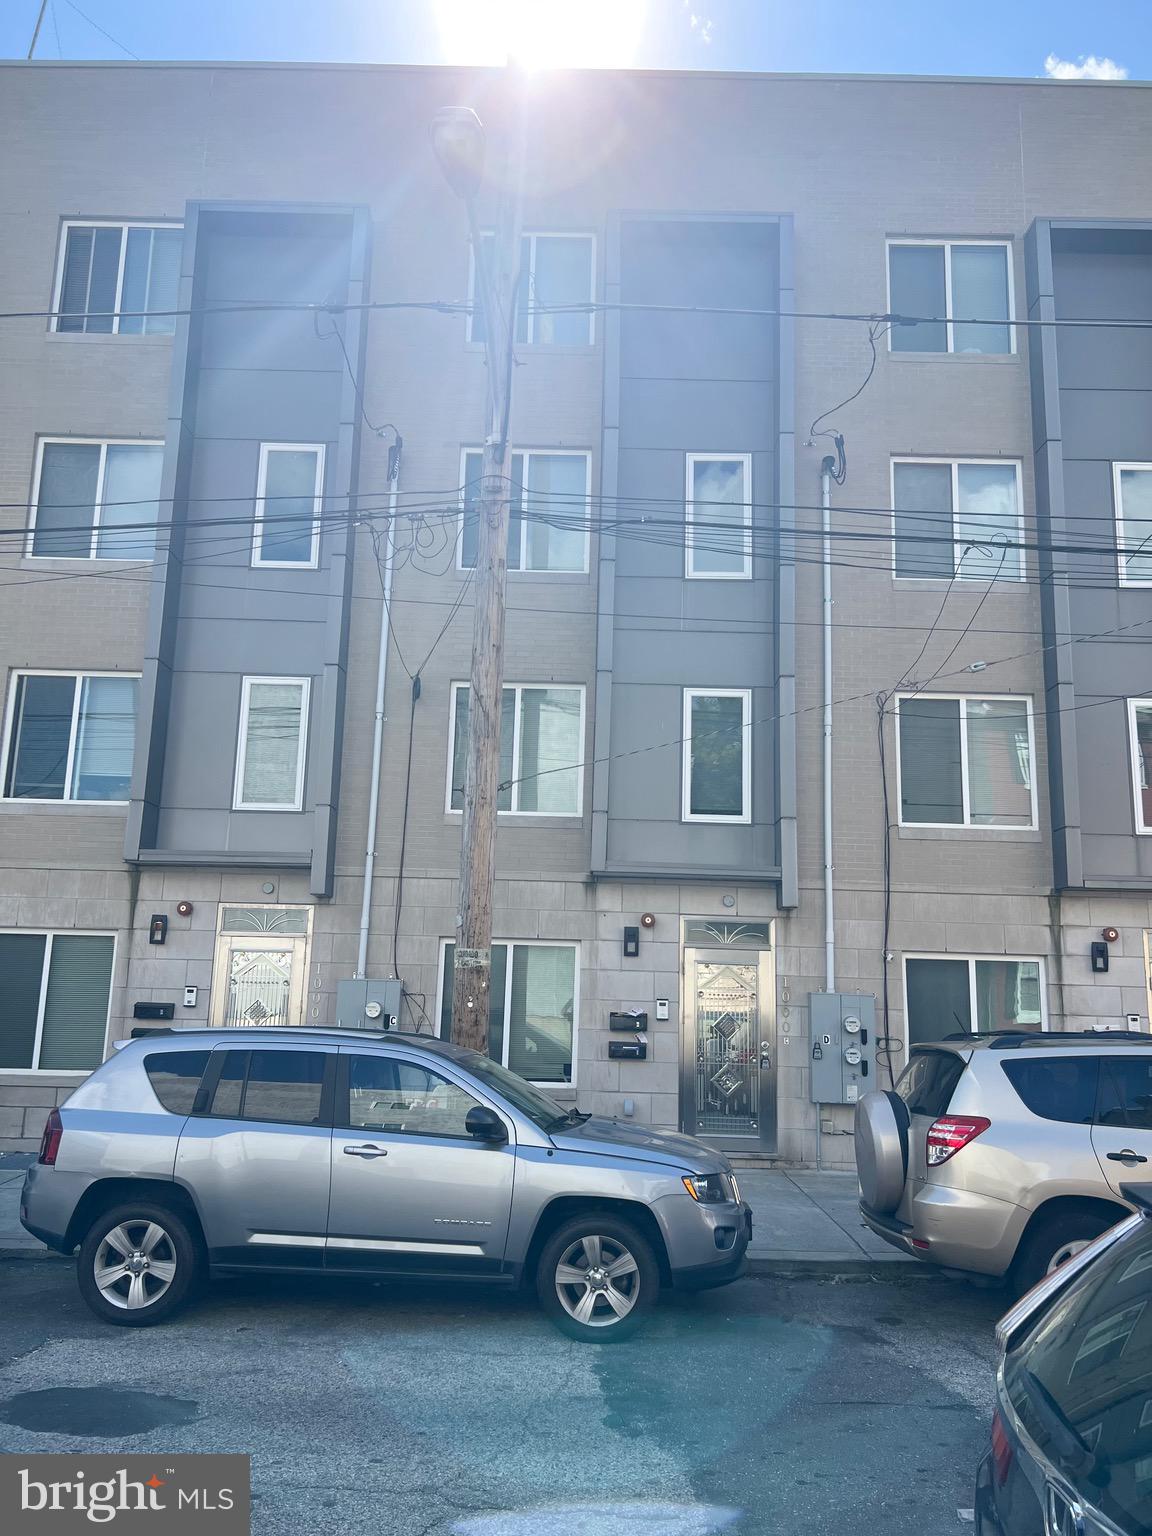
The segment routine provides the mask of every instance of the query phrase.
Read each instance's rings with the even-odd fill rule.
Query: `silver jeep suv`
[[[666,1284],[692,1290],[725,1284],[740,1275],[752,1225],[726,1157],[691,1138],[567,1110],[535,1086],[479,1054],[427,1037],[360,1031],[237,1028],[215,1031],[161,1031],[127,1043],[52,1114],[22,1192],[21,1219],[27,1230],[61,1253],[79,1251],[79,1288],[93,1312],[110,1323],[147,1326],[175,1315],[209,1272],[265,1271],[475,1280],[534,1285],[545,1312],[572,1338],[605,1343],[633,1333]]]
[[[988,1038],[960,1037],[912,1047],[910,1062],[892,1092],[868,1094],[857,1106],[855,1138],[863,1220],[872,1230],[914,1256],[947,1268],[1006,1279],[1020,1294],[1133,1210],[1121,1188],[1152,1184],[1152,1038],[1139,1032],[1059,1033],[1002,1032]]]

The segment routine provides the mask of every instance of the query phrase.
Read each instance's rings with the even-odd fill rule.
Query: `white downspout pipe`
[[[823,461],[821,473],[823,604],[822,615],[823,705],[823,815],[825,992],[836,991],[834,901],[833,814],[833,726],[832,608],[831,509],[832,461],[830,457]]]
[[[354,979],[365,979],[372,904],[372,886],[377,849],[379,798],[390,625],[390,612],[395,546],[395,524],[398,495],[398,482],[402,452],[402,440],[398,435],[390,460],[388,516],[382,577],[382,596],[371,766],[369,807],[358,948]]]

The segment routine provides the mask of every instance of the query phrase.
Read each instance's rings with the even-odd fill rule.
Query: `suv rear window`
[[[1152,1528],[1152,1312],[1148,1301],[1152,1272],[1152,1220],[1145,1220],[1134,1234],[1101,1256],[1053,1304],[1040,1323],[1005,1360],[1004,1383],[1014,1411],[1041,1452],[1088,1501],[1124,1531],[1147,1532]]]
[[[158,1053],[145,1056],[144,1065],[151,1085],[162,1106],[171,1112],[186,1115],[191,1113],[195,1096],[209,1059],[209,1050]]]
[[[321,1052],[258,1049],[226,1052],[210,1112],[211,1116],[303,1125],[320,1124],[326,1056]]]
[[[950,1051],[913,1049],[909,1064],[897,1082],[895,1091],[904,1100],[910,1114],[930,1116],[936,1118],[946,1113],[956,1086],[966,1066],[964,1057]]]
[[[1086,1125],[1092,1124],[1096,1099],[1099,1058],[1086,1056],[1057,1059],[1021,1059],[1001,1062],[1001,1066],[1019,1097],[1030,1112],[1047,1120]]]

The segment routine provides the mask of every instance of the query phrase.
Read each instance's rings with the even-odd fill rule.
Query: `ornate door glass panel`
[[[696,966],[696,1133],[706,1135],[758,1135],[760,1108],[760,1028],[757,965],[699,961]]]
[[[285,1026],[291,1023],[291,997],[293,954],[290,949],[274,950],[231,947],[228,956],[228,977],[223,1022],[224,1026]]]

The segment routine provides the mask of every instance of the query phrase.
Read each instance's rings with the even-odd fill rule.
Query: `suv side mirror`
[[[507,1141],[507,1131],[503,1121],[493,1110],[485,1106],[475,1105],[466,1113],[465,1128],[468,1134],[479,1141],[495,1144]]]

